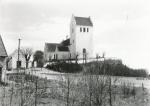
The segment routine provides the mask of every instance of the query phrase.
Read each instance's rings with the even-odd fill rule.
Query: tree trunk
[[[112,106],[112,86],[111,82],[111,78],[110,76],[109,83],[109,102],[110,106]]]
[[[26,61],[26,68],[28,68],[28,63],[30,62]]]
[[[70,94],[69,96],[70,92],[70,79],[68,77],[67,82],[67,106],[69,106],[69,98]]]

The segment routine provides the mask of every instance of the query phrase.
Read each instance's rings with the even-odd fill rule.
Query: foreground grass
[[[109,88],[109,83],[108,85],[106,81],[105,83],[106,77],[104,79],[94,76],[89,80],[89,75],[88,77],[86,76],[78,78],[78,80],[74,80],[76,76],[64,76],[59,78],[59,81],[43,79],[32,76],[27,75],[23,77],[21,74],[18,78],[14,77],[10,77],[10,81],[11,80],[17,83],[15,84],[11,84],[3,86],[1,84],[0,89],[0,106],[20,106],[21,104],[21,99],[22,97],[23,106],[35,106],[35,99],[36,101],[37,106],[66,106],[68,103],[68,106],[110,106],[109,101],[110,97],[108,92]],[[140,87],[134,87],[134,88],[135,93],[131,92],[133,91],[133,87],[128,84],[124,85],[124,83],[119,85],[114,83],[112,83],[111,88],[111,94],[112,106],[149,106],[150,104],[150,95],[148,89]],[[98,105],[99,100],[101,100],[102,98],[102,102],[101,105]],[[23,82],[20,81],[21,78],[23,78]],[[91,98],[89,98],[90,96],[90,91],[91,93]],[[90,105],[89,100],[91,100],[91,104]],[[90,84],[89,81],[93,81]],[[102,90],[103,86],[105,89]],[[125,90],[126,92],[123,91]],[[21,94],[22,91],[22,96]]]

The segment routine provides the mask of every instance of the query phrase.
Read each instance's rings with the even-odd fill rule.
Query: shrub
[[[71,63],[61,62],[57,62],[55,63],[49,64],[45,67],[48,69],[54,70],[55,71],[69,73],[74,73],[82,71],[82,66],[76,63]]]
[[[113,64],[110,62],[108,61],[110,60],[106,60],[105,63],[101,61],[97,62],[91,62],[86,64],[85,67],[85,73],[99,74],[100,75],[104,74],[108,75],[119,76],[134,77],[146,77],[148,76],[148,72],[144,69],[134,69],[130,68],[127,66],[121,63]],[[90,71],[89,73],[88,69],[90,67],[92,66],[93,68],[92,72]]]

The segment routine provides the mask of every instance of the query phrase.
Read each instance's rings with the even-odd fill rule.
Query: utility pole
[[[37,89],[38,85],[38,81],[37,83],[38,78],[36,76],[35,85],[35,106],[37,106],[37,93],[38,87]]]
[[[20,68],[19,64],[20,56],[20,47],[21,39],[19,37],[18,42],[19,40],[18,45],[18,57],[17,68]]]
[[[18,57],[17,66],[18,72],[18,76],[19,78],[20,65],[21,64],[20,61],[20,47],[21,39],[19,37],[18,42]],[[23,106],[23,80],[22,82],[23,79],[21,77],[21,96],[20,94],[21,98],[21,106]]]
[[[105,53],[103,53],[103,56],[102,56],[104,60],[104,73],[103,73],[105,76]]]

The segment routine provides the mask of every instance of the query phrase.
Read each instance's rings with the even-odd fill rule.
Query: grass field
[[[14,83],[10,83],[6,86],[0,86],[0,106],[21,106],[21,103],[23,103],[23,106],[35,106],[35,102],[38,106],[66,106],[67,104],[67,97],[69,101],[69,106],[90,106],[89,103],[89,85],[87,85],[88,80],[91,76],[90,75],[76,74],[64,74],[56,73],[52,71],[43,70],[43,71],[38,70],[38,71],[28,74],[24,77],[21,76],[23,75],[19,75],[17,79],[16,79],[15,73],[14,75],[10,74],[9,80],[10,78],[11,82],[16,82]],[[122,77],[109,77],[111,78],[112,86],[111,85],[112,91],[112,106],[150,106],[150,80],[144,78]],[[93,81],[92,89],[93,87],[92,94],[92,106],[96,106],[97,100],[96,102],[97,95],[100,99],[101,96],[96,94],[100,94],[101,89],[100,91],[98,88],[105,87],[105,90],[103,90],[101,95],[105,96],[102,98],[103,102],[104,103],[98,106],[110,106],[109,101],[109,94],[107,90],[108,90],[109,85],[103,86],[101,81],[103,81],[107,80],[107,76],[103,77],[104,76],[92,75]],[[123,93],[124,89],[130,91],[130,93],[126,94]],[[135,95],[131,94],[133,90],[133,86],[135,91]],[[22,79],[23,77],[23,82],[18,81],[16,80],[18,79]],[[97,83],[97,78],[99,79]],[[68,91],[69,93],[69,98],[68,95]]]

